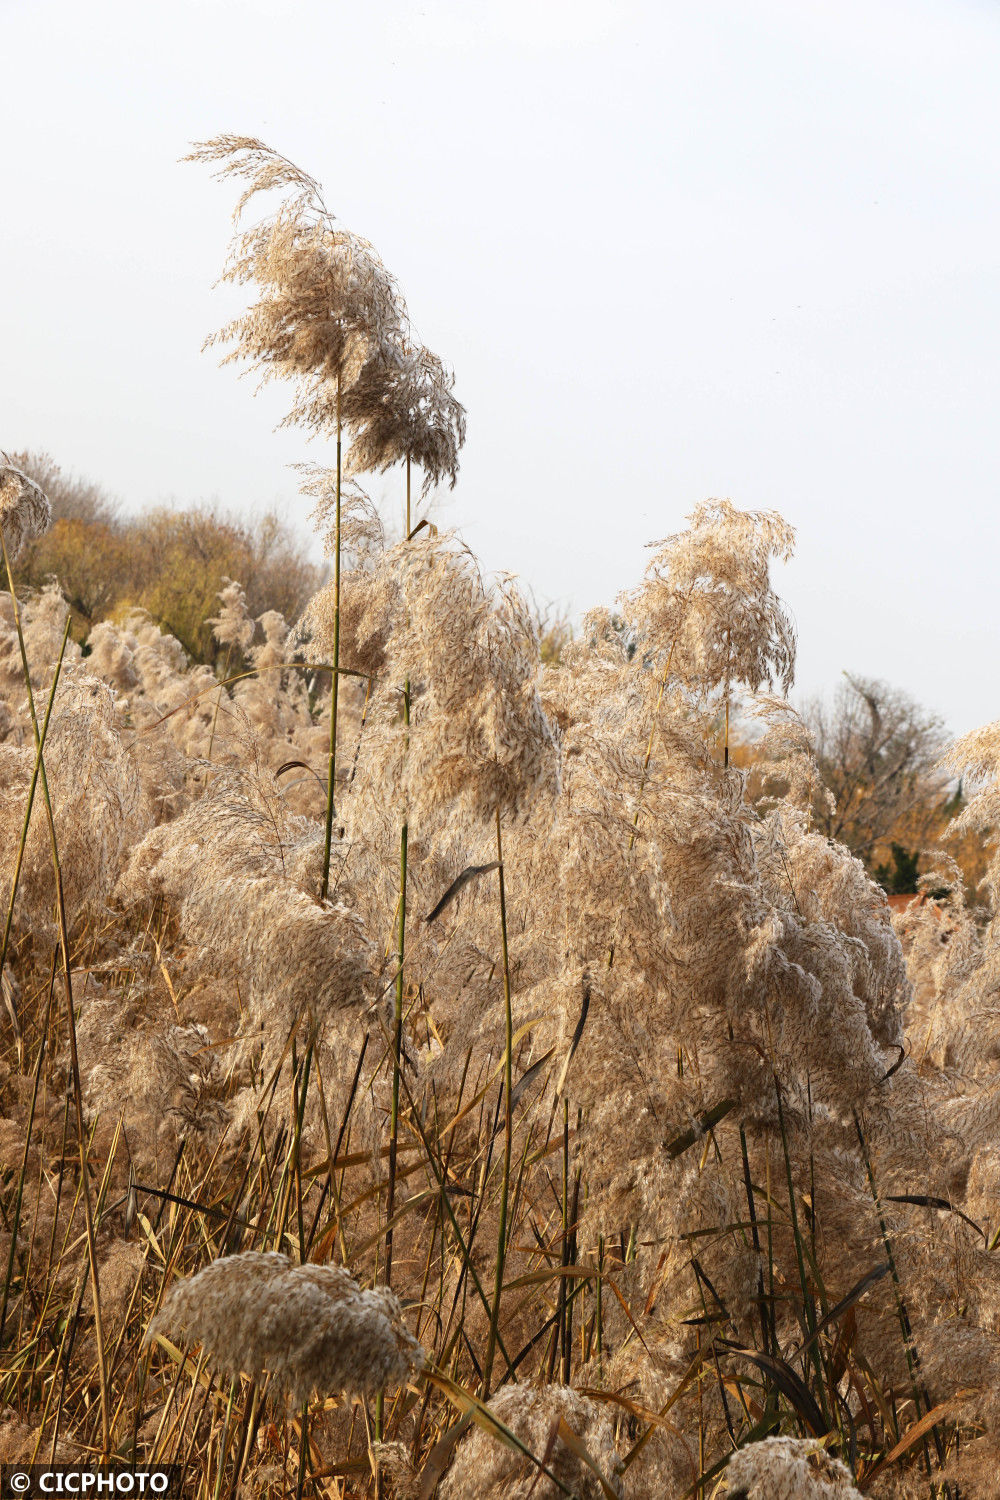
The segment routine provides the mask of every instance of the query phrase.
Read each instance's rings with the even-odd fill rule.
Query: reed
[[[949,752],[968,792],[956,829],[982,846],[984,908],[968,907],[960,874],[942,863],[929,901],[896,922],[862,866],[813,821],[823,788],[806,729],[789,705],[796,637],[770,576],[794,540],[780,516],[709,500],[655,550],[640,583],[545,656],[535,613],[512,578],[486,578],[462,539],[431,524],[432,489],[455,479],[465,423],[448,370],[412,332],[398,289],[370,246],[334,221],[314,180],[255,140],[223,136],[198,153],[279,207],[236,239],[228,275],[256,300],[226,331],[237,359],[295,387],[288,419],[334,440],[337,464],[304,477],[334,566],[300,621],[251,614],[240,581],[220,578],[215,640],[234,655],[221,681],[140,611],[101,622],[81,648],[59,588],[0,596],[0,864],[7,901],[0,961],[6,1000],[0,1052],[0,1461],[177,1461],[192,1496],[483,1500],[682,1500],[989,1498],[995,1489],[1000,1343],[996,1325],[997,1051],[1000,729],[977,731]],[[0,464],[0,528],[8,558],[49,514],[38,485]],[[406,488],[394,538],[357,480],[397,467]],[[741,715],[753,707],[765,732],[740,746]]]

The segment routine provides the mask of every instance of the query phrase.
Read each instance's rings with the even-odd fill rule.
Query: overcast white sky
[[[235,307],[233,291],[212,289],[227,247],[233,191],[178,160],[190,141],[226,130],[260,135],[319,178],[338,217],[374,242],[402,285],[420,335],[454,365],[470,425],[458,490],[438,507],[440,521],[459,525],[489,568],[517,571],[538,595],[581,611],[639,579],[646,542],[677,529],[698,499],[726,495],[741,507],[775,506],[799,529],[797,557],[778,582],[799,624],[799,695],[832,689],[843,669],[885,677],[942,714],[956,733],[1000,715],[1000,607],[997,596],[1000,345],[1000,8],[990,0],[692,0],[295,0],[170,0],[169,5],[95,0],[0,0],[4,81],[0,97],[0,447],[41,449],[135,505],[212,498],[243,514],[274,504],[301,526],[307,509],[286,464],[327,455],[296,432],[273,432],[288,397],[279,387],[261,395],[199,346]]]

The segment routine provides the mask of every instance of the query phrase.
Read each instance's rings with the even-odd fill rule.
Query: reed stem
[[[101,1305],[95,1227],[90,1192],[86,1134],[83,1121],[82,1092],[76,1036],[75,1012],[72,988],[69,941],[60,861],[52,805],[45,771],[40,728],[37,717],[23,632],[6,542],[0,526],[0,544],[9,590],[37,756],[39,773],[49,829],[59,934],[67,1012],[72,1083],[80,1158],[81,1182],[94,1310],[94,1332],[97,1352],[102,1440],[102,1455],[110,1452],[110,1415],[104,1332]]]
[[[393,1224],[397,1170],[400,1088],[404,994],[405,936],[407,891],[408,822],[404,819],[400,836],[400,880],[396,940],[396,967],[392,1048],[392,1085],[388,1171],[384,1283],[391,1287],[393,1252]],[[409,539],[411,512],[411,459],[406,455],[405,541]],[[384,1393],[379,1391],[376,1398],[374,1429],[376,1440],[382,1440],[384,1419]],[[407,677],[403,692],[403,721],[408,731],[410,721],[410,681]],[[377,1470],[375,1477],[376,1496],[381,1495],[381,1476]]]
[[[483,1400],[488,1399],[496,1348],[507,1246],[507,1234],[512,1146],[512,1078],[513,1030],[504,867],[500,813],[497,807],[495,818],[498,868],[503,980],[505,1011],[504,1094],[504,1146],[494,1291],[487,1348],[483,1369]]]
[[[393,1218],[397,1165],[403,1014],[408,838],[408,824],[404,822],[401,830],[400,847],[400,895],[398,911],[396,960],[397,966],[394,1003],[392,1096],[388,1167],[388,1185],[385,1282],[387,1286],[391,1284],[393,1245]],[[409,723],[409,691],[404,694],[405,718]]]
[[[37,740],[35,761],[32,773],[12,880],[11,892],[0,951],[0,977],[4,971],[12,928],[16,899],[26,847],[32,811],[39,775],[43,770],[42,757],[69,633],[70,616],[67,620],[49,694],[44,720]],[[23,1045],[18,1023],[16,1040],[19,1056],[23,1063]]]
[[[333,658],[331,680],[330,734],[323,873],[321,891],[321,899],[326,900],[328,894],[332,844],[332,833],[335,804],[336,763],[340,662],[342,478],[342,374],[338,368],[336,403],[336,480],[335,505],[334,594]]]
[[[392,1044],[392,1093],[388,1169],[385,1283],[391,1285],[393,1245],[393,1220],[397,1164],[400,1081],[404,995],[405,936],[407,895],[408,821],[403,821],[400,838],[400,889],[397,920],[393,1039]],[[411,461],[407,455],[405,519],[407,540],[410,532]],[[403,692],[403,719],[407,732],[410,724],[410,681],[407,677]]]

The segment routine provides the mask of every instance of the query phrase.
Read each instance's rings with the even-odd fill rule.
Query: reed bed
[[[0,598],[0,868],[5,896],[0,1094],[0,1461],[177,1462],[196,1500],[283,1495],[461,1500],[682,1500],[995,1495],[1000,1414],[997,1026],[1000,726],[960,741],[949,761],[975,789],[958,821],[992,851],[982,910],[965,906],[961,874],[942,857],[930,883],[950,895],[891,922],[886,899],[858,861],[812,826],[818,774],[806,732],[788,704],[796,640],[769,574],[794,541],[781,517],[709,500],[653,551],[641,582],[543,664],[534,613],[512,578],[486,579],[462,542],[413,515],[412,482],[454,481],[465,424],[447,370],[414,336],[397,288],[371,246],[338,226],[313,180],[254,140],[224,136],[195,153],[282,200],[275,213],[237,241],[231,273],[261,298],[228,332],[238,356],[297,388],[291,417],[336,443],[336,467],[303,473],[334,572],[299,621],[249,616],[240,582],[221,578],[216,633],[250,668],[222,681],[139,611],[97,625],[81,648],[57,584],[18,600],[8,570],[18,548],[48,523],[44,495],[7,462],[0,469],[0,514],[9,588]],[[729,765],[728,725],[737,706],[764,719],[749,771]],[[399,515],[379,517],[356,477],[399,465]]]

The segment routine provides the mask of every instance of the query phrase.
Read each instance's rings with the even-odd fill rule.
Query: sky
[[[997,601],[1000,348],[1000,8],[986,0],[692,0],[294,0],[129,0],[0,0],[5,83],[0,94],[0,448],[46,450],[66,469],[99,482],[130,507],[211,500],[246,518],[273,506],[305,533],[307,510],[290,463],[330,460],[330,449],[295,430],[276,431],[291,392],[240,377],[201,342],[243,304],[238,289],[214,286],[227,250],[234,190],[181,158],[191,142],[224,131],[260,136],[323,182],[326,201],[345,225],[372,240],[402,286],[417,333],[452,365],[469,424],[458,487],[434,500],[437,524],[458,527],[489,569],[516,572],[540,602],[578,615],[640,580],[649,542],[674,532],[702,498],[776,509],[798,529],[796,557],[776,578],[800,632],[796,699],[832,692],[845,671],[887,679],[962,732],[1000,716],[1000,612]],[[374,487],[389,509],[401,506],[398,477]]]

